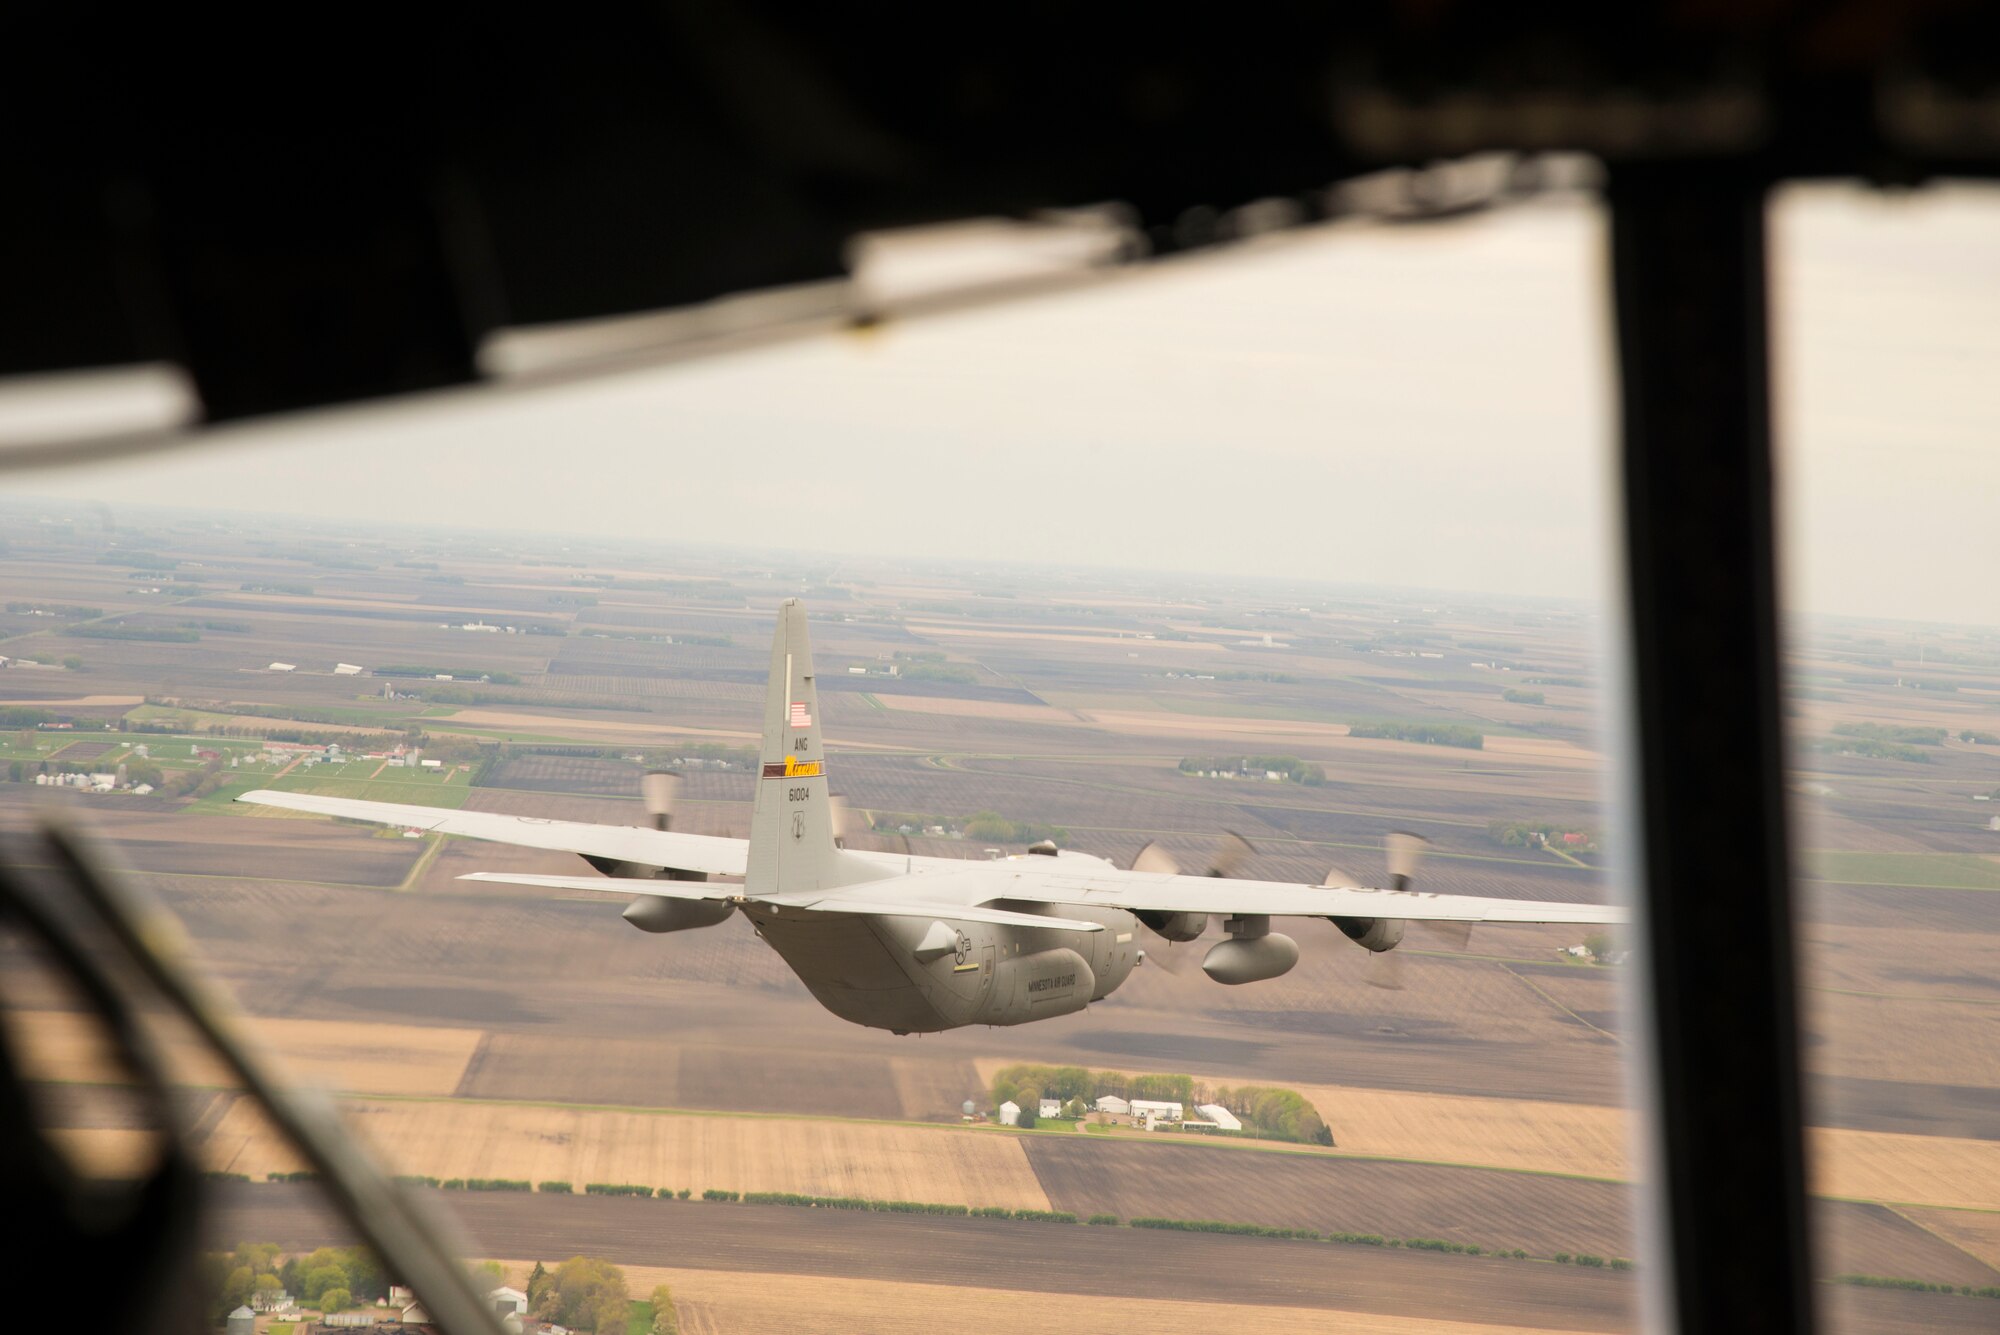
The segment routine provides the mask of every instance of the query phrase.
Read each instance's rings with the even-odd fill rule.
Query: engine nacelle
[[[1195,940],[1206,931],[1210,921],[1210,915],[1203,913],[1181,912],[1140,911],[1134,914],[1142,924],[1166,940],[1173,942],[1185,942]]]
[[[727,901],[693,900],[648,895],[637,898],[628,905],[622,916],[635,927],[650,933],[664,933],[718,925],[728,919],[735,910],[735,906]]]
[[[1407,923],[1403,920],[1376,918],[1328,917],[1330,921],[1350,940],[1372,952],[1380,953],[1393,949],[1402,942]]]
[[[1204,957],[1202,968],[1209,977],[1219,983],[1237,985],[1266,980],[1283,975],[1297,963],[1299,951],[1296,941],[1283,934],[1268,932],[1259,936],[1234,936],[1215,945]]]

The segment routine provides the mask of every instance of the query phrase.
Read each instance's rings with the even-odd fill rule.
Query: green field
[[[260,705],[248,706],[251,722],[264,722],[277,729],[294,730],[329,724],[369,728],[387,732],[403,731],[418,717],[452,712],[457,706],[427,706],[415,701],[400,704],[386,702],[380,707],[312,705],[301,707],[297,712],[314,716],[310,719],[281,716],[284,708]],[[127,711],[123,719],[135,723],[167,723],[192,730],[224,726],[250,726],[244,715],[219,711],[145,704]]]
[[[123,717],[124,721],[132,723],[163,724],[192,731],[228,725],[234,716],[227,714],[196,709],[173,708],[151,705],[141,705],[129,710]]]
[[[288,777],[283,780],[234,779],[213,793],[186,806],[184,810],[190,814],[243,813],[245,809],[235,802],[242,793],[262,788],[324,796],[349,798],[456,809],[463,805],[470,792],[469,786],[461,783],[450,786],[417,783],[397,784],[379,782],[302,779]]]
[[[1975,854],[1891,853],[1812,850],[1806,852],[1803,860],[1806,874],[1814,879],[1853,884],[2000,891],[2000,860]]]
[[[213,812],[231,810],[239,794],[261,788],[325,796],[450,808],[462,807],[471,792],[471,772],[449,767],[440,772],[402,769],[384,769],[379,777],[369,778],[382,762],[367,760],[294,769],[280,779],[273,768],[258,767],[235,773],[221,789],[187,806],[187,812]]]

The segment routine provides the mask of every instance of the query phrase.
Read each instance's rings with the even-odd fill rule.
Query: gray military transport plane
[[[1598,924],[1623,921],[1622,911],[1601,906],[1420,893],[1406,888],[1424,842],[1414,835],[1390,835],[1391,888],[1295,884],[1182,874],[1151,845],[1128,870],[1092,855],[1038,845],[1025,854],[984,862],[842,848],[829,791],[805,608],[794,598],[780,607],[764,714],[760,772],[748,841],[672,831],[660,798],[670,776],[648,775],[657,828],[620,827],[260,790],[239,801],[580,855],[601,875],[470,874],[465,879],[626,896],[625,918],[643,931],[668,932],[714,926],[740,910],[828,1010],[849,1021],[902,1034],[940,1031],[971,1024],[1013,1025],[1077,1012],[1114,991],[1144,959],[1138,927],[1170,942],[1192,942],[1221,914],[1226,935],[1206,952],[1202,967],[1217,983],[1242,984],[1278,977],[1297,963],[1298,945],[1270,928],[1272,917],[1322,917],[1370,952],[1389,952],[1412,920],[1463,933],[1476,922]]]

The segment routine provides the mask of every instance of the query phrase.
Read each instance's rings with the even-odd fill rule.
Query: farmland
[[[616,898],[457,881],[468,871],[582,872],[576,858],[253,811],[230,798],[259,786],[555,818],[641,823],[638,776],[665,764],[685,775],[676,829],[742,835],[753,781],[726,757],[754,740],[775,600],[809,595],[835,789],[857,813],[997,814],[1068,831],[1069,846],[1124,862],[1151,840],[1198,870],[1225,829],[1253,844],[1250,877],[1379,881],[1385,831],[1413,830],[1431,840],[1424,889],[1580,901],[1619,893],[1610,859],[1503,844],[1493,826],[1591,830],[1614,850],[1588,610],[1544,602],[1048,571],[912,572],[881,562],[745,559],[569,539],[561,553],[512,538],[365,531],[308,539],[254,523],[137,516],[114,536],[80,520],[18,524],[0,564],[0,653],[38,666],[0,668],[0,823],[24,824],[45,800],[81,810],[137,881],[164,901],[293,1070],[335,1090],[390,1160],[419,1172],[901,1196],[1192,1217],[1630,1255],[1621,971],[1560,955],[1580,934],[1544,927],[1479,928],[1465,947],[1411,932],[1392,991],[1329,923],[1295,923],[1302,963],[1272,983],[1225,990],[1192,969],[1204,947],[1148,942],[1151,958],[1116,995],[1082,1015],[1025,1027],[895,1040],[830,1018],[742,922],[661,938],[626,929]],[[2000,1208],[2000,832],[2000,747],[1956,737],[2000,733],[2000,653],[1984,631],[1839,624],[1804,628],[1792,643],[1805,1046],[1815,1180],[1824,1275],[1853,1269],[1956,1283],[2000,1282],[1989,1221]],[[1334,1131],[1334,1151],[1303,1155],[1162,1137],[971,1133],[954,1124],[993,1066],[1017,1060],[1191,1075],[1304,1090]],[[145,1151],[130,1121],[107,1110],[92,1040],[54,997],[23,986],[24,1018],[66,1136],[114,1167]],[[1368,1308],[1369,1320],[1496,1322],[1516,1328],[1625,1328],[1630,1290],[1544,1265],[1514,1300],[1447,1312]],[[1249,1298],[1217,1275],[1228,1248],[1284,1244],[1190,1236],[1138,1241],[1185,1250],[1189,1276],[1160,1305],[1229,1301],[1325,1310],[1324,1282]],[[32,782],[43,766],[112,770],[144,759],[179,777],[220,776],[206,796],[56,791]],[[259,1173],[291,1163],[198,1062],[210,1148]],[[770,1268],[876,1288],[874,1302],[917,1304],[924,1276],[829,1270],[812,1233]],[[1319,785],[1188,775],[1184,758],[1287,755],[1325,771]],[[1826,746],[1846,725],[1949,730],[1914,760]],[[1879,1330],[1915,1322],[1926,1296],[1839,1290],[1828,1305]],[[442,762],[423,771],[373,758],[265,759],[278,740],[368,753],[403,742]],[[1351,735],[1384,720],[1479,735],[1479,748]],[[1042,1283],[1066,1258],[1030,1230],[1021,1269]],[[977,858],[988,841],[916,834],[912,852]],[[961,1278],[966,1302],[1025,1289],[987,1268]],[[716,1312],[781,1311],[780,1300],[717,1288]],[[133,550],[182,565],[169,575],[114,559]],[[1921,661],[1950,691],[1897,687]],[[135,628],[135,639],[77,632],[94,624]],[[901,848],[903,838],[854,833],[857,845]],[[533,1195],[511,1211],[569,1210]]]
[[[477,1031],[441,1027],[343,1023],[259,1017],[252,1026],[258,1039],[283,1055],[287,1068],[296,1076],[321,1086],[386,1094],[448,1094],[455,1089],[480,1037]],[[74,1012],[14,1010],[8,1016],[10,1036],[19,1044],[23,1065],[39,1079],[67,1083],[98,1083],[119,1078],[107,1060],[98,1032],[83,1015]],[[228,1078],[192,1036],[169,1031],[162,1055],[178,1079],[190,1085],[212,1087],[227,1083]]]
[[[933,1330],[954,1311],[1017,1313],[1044,1322],[1050,1312],[1115,1312],[1114,1324],[1144,1312],[1192,1329],[1213,1330],[1219,1320],[1255,1330],[1357,1330],[1385,1335],[1466,1335],[1466,1331],[1622,1331],[1634,1329],[1632,1276],[1533,1263],[1245,1238],[788,1209],[562,1196],[444,1193],[435,1199],[514,1274],[571,1249],[602,1256],[624,1267],[637,1292],[661,1281],[673,1284],[685,1329],[716,1332],[739,1328],[852,1329],[836,1322],[861,1316],[873,1330]],[[1823,1299],[1843,1328],[1902,1335],[1985,1330],[1990,1314],[1983,1303],[1936,1295],[1833,1288]],[[273,1239],[298,1250],[351,1240],[304,1187],[224,1189],[227,1235]]]
[[[401,1172],[442,1178],[497,1177],[541,1181],[633,1183],[657,1187],[765,1191],[1047,1210],[1048,1201],[1017,1139],[972,1130],[713,1115],[691,1116],[650,1111],[554,1107],[467,1100],[346,1100],[347,1120]],[[252,1104],[239,1100],[217,1123],[202,1147],[209,1166],[258,1178],[301,1167],[291,1150],[275,1140]]]

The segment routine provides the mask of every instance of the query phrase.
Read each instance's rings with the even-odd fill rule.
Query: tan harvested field
[[[996,1329],[1042,1329],[1059,1313],[1062,1328],[1084,1330],[1143,1330],[1152,1335],[1211,1335],[1218,1330],[1326,1335],[1534,1335],[1552,1328],[1391,1315],[1317,1307],[1265,1306],[1070,1294],[1058,1296],[1030,1291],[871,1280],[626,1265],[622,1268],[633,1296],[644,1296],[659,1284],[671,1285],[683,1335],[732,1335],[736,1332],[784,1330],[791,1335],[938,1335],[942,1332],[986,1332]],[[534,1262],[506,1261],[510,1279],[519,1284]]]
[[[29,707],[52,708],[75,707],[79,708],[120,706],[131,707],[144,704],[144,697],[139,695],[94,694],[59,698],[5,699],[4,704],[14,707]]]
[[[1075,723],[1075,717],[1068,712],[1045,705],[1010,702],[907,695],[884,691],[875,696],[881,705],[894,711],[931,716],[953,716],[1049,724]]]
[[[596,719],[485,708],[466,708],[444,717],[426,719],[426,726],[436,731],[450,731],[455,727],[488,730],[528,731],[556,735],[605,734],[608,738],[647,737],[706,739],[736,745],[757,742],[759,735],[755,729],[723,729],[690,727],[617,719]]]
[[[1043,1209],[1049,1204],[1017,1137],[979,1129],[905,1127],[839,1122],[544,1107],[465,1100],[380,1101],[348,1098],[341,1105],[347,1120],[397,1171],[441,1177],[484,1177],[625,1183],[703,1190],[771,1191]],[[211,1166],[257,1177],[298,1167],[294,1155],[241,1100],[222,1117],[205,1143],[205,1159]]]
[[[954,626],[939,624],[921,624],[922,633],[949,639],[977,639],[994,641],[1103,646],[1131,652],[1154,652],[1208,654],[1226,651],[1226,646],[1211,640],[1163,641],[1073,632],[1014,630],[984,626]]]
[[[479,1031],[439,1027],[253,1017],[250,1027],[294,1078],[331,1090],[402,1095],[448,1094],[455,1089],[480,1038]],[[49,1011],[7,1011],[8,1031],[20,1041],[23,1065],[38,1079],[63,1082],[97,1082],[118,1078],[100,1028],[79,1012]],[[230,1084],[227,1073],[187,1034],[168,1029],[161,1037],[165,1058],[180,1080],[199,1087]]]
[[[1330,1157],[1359,1155],[1629,1180],[1629,1119],[1621,1108],[1519,1099],[1299,1084],[1291,1086],[1313,1103],[1334,1136],[1335,1149],[1315,1152]],[[2000,1141],[1816,1127],[1808,1129],[1814,1192],[1835,1198],[1980,1209],[2000,1209]],[[988,1083],[1007,1060],[987,1057],[975,1063]],[[1201,1077],[1219,1085],[1249,1081],[1211,1073]],[[1217,1141],[1219,1150],[1249,1152],[1239,1141]]]
[[[46,1130],[62,1153],[87,1177],[114,1179],[135,1178],[151,1170],[158,1160],[161,1139],[155,1132],[121,1128],[58,1128]]]
[[[677,740],[707,741],[732,746],[757,743],[760,734],[753,729],[694,727],[618,719],[588,718],[482,708],[460,709],[449,716],[425,719],[425,727],[445,734],[458,729],[497,730],[539,733],[550,736],[597,736],[609,745],[622,741]],[[860,739],[828,737],[827,745],[859,749],[902,749]]]
[[[1559,739],[1491,735],[1486,735],[1483,752],[1517,757],[1532,757],[1546,761],[1597,767],[1603,764],[1604,758],[1601,754]]]
[[[348,735],[380,735],[394,729],[383,726],[370,726],[332,723],[314,724],[315,731]],[[262,716],[238,715],[229,717],[225,725],[252,734],[271,726],[271,720]]]
[[[1297,1086],[1325,1119],[1339,1149],[1354,1153],[1579,1174],[1620,1179],[1629,1177],[1627,1122],[1622,1109],[1577,1104],[1329,1086]]]
[[[1300,1085],[1328,1124],[1341,1151],[1628,1179],[1629,1118],[1622,1109],[1518,1100]],[[2000,1141],[1815,1127],[1808,1130],[1813,1191],[1838,1198],[1989,1209],[2000,1208]]]
[[[1321,745],[1349,739],[1349,725],[1343,724],[1252,718],[1237,718],[1169,712],[1122,709],[1080,708],[1076,711],[1094,726],[1116,733],[1135,735],[1170,735],[1179,737],[1226,736],[1284,740],[1294,743],[1309,740]],[[1432,748],[1417,748],[1411,743],[1385,742],[1385,746],[1415,748],[1419,754]]]
[[[2000,1209],[2000,1141],[1821,1128],[1808,1128],[1808,1167],[1814,1192],[1840,1198],[1974,1209]]]
[[[1351,737],[1348,724],[1120,709],[1080,708],[1076,711],[1087,723],[1115,734],[1204,739],[1238,738],[1295,748],[1305,743],[1336,757],[1352,752],[1446,760],[1463,758],[1457,749],[1389,739]],[[1463,755],[1501,754],[1514,761],[1572,768],[1595,768],[1602,765],[1602,756],[1563,740],[1488,735],[1484,750]]]

